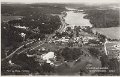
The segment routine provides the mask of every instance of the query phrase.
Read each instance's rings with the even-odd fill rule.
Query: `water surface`
[[[74,26],[88,26],[92,27],[92,25],[89,21],[89,19],[85,19],[84,16],[87,15],[83,13],[85,12],[80,12],[76,13],[73,11],[68,11],[66,12],[67,14],[65,18],[64,18],[66,23],[70,25],[69,26],[73,27]]]
[[[91,29],[94,31],[92,32],[96,32],[96,31],[108,37],[108,38],[115,39],[120,39],[120,27],[112,27],[108,28],[95,28]]]

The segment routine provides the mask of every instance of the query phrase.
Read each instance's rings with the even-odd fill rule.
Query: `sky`
[[[1,0],[1,2],[5,2],[18,3],[47,3],[45,2],[50,3],[82,3],[95,4],[103,4],[116,3],[120,3],[120,0]]]

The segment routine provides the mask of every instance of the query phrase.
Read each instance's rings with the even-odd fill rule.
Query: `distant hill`
[[[103,10],[101,9],[102,10],[98,9],[95,9],[91,10],[86,10],[85,12],[87,15],[86,14],[85,18],[90,19],[90,23],[94,25],[92,26],[98,28],[103,28],[114,27],[118,27],[119,25],[119,10],[114,9],[116,10],[110,9]]]
[[[119,4],[103,4],[99,5],[85,5],[81,7],[77,8],[80,9],[84,10],[87,15],[83,18],[85,18],[90,19],[90,23],[93,24],[93,27],[100,28],[116,27],[118,27],[119,23],[119,12],[120,8],[119,10]]]

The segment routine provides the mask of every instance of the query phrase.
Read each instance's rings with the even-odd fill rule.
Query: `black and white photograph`
[[[1,0],[1,57],[1,76],[120,76],[120,0]]]

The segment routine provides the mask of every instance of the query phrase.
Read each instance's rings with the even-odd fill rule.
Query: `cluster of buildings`
[[[71,27],[67,27],[65,31],[65,34],[68,34],[66,35],[62,35],[62,38],[59,38],[56,36],[49,41],[51,44],[51,42],[58,43],[67,43],[67,45],[71,47],[74,46],[81,46],[89,43],[89,40],[99,41],[99,39],[94,35],[92,35],[82,30],[82,29],[86,29],[87,27],[74,26],[73,30]],[[89,45],[95,46],[95,44],[91,44]]]

